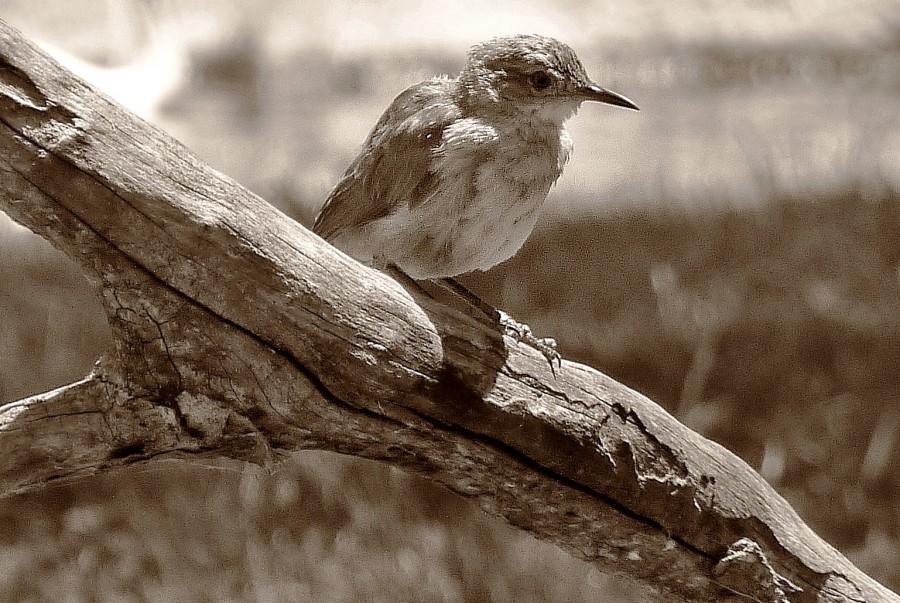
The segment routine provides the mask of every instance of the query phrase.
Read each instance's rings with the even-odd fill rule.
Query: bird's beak
[[[594,101],[623,107],[635,110],[639,110],[638,106],[628,98],[615,92],[605,89],[593,83],[580,87],[577,92],[579,97],[588,101]]]

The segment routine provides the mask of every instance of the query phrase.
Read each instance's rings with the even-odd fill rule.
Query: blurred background
[[[469,45],[502,34],[535,32],[557,37],[574,46],[596,82],[635,99],[642,112],[587,105],[569,124],[576,150],[533,235],[517,257],[490,272],[464,279],[472,289],[545,335],[558,338],[563,356],[592,365],[653,398],[693,429],[727,446],[765,476],[812,527],[865,571],[897,591],[900,585],[900,2],[835,0],[576,2],[442,0],[431,2],[140,0],[0,0],[0,16],[93,84],[178,138],[208,162],[307,225],[385,107],[400,90],[433,74],[458,72]],[[306,453],[268,473],[236,464],[150,464],[0,502],[0,590],[9,601],[640,601],[629,586],[484,515],[465,501],[427,482],[380,465],[323,453]],[[110,343],[101,307],[73,262],[0,214],[0,404],[62,385],[83,376]]]

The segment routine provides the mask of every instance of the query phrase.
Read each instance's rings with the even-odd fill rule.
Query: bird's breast
[[[446,128],[439,146],[434,149],[430,172],[439,180],[426,199],[415,199],[394,213],[367,226],[368,247],[384,262],[396,265],[413,278],[420,279],[448,277],[476,270],[486,270],[510,258],[519,250],[533,230],[541,207],[551,187],[561,173],[570,148],[568,137],[561,127],[539,132],[514,123],[507,129],[472,119],[460,119]]]
[[[421,264],[441,267],[439,276],[450,276],[476,270],[486,270],[511,257],[519,250],[533,230],[541,207],[551,187],[559,176],[569,152],[568,137],[560,127],[547,132],[523,131],[518,123],[506,131],[496,126],[488,127],[476,122],[460,120],[445,131],[442,145],[435,152],[434,170],[440,177],[440,184],[434,196],[414,210],[419,221],[432,225],[416,252],[417,257],[428,258]]]

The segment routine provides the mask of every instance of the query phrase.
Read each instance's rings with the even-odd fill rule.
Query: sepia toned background
[[[557,37],[575,47],[594,80],[635,100],[642,112],[586,105],[569,124],[576,150],[532,237],[517,257],[487,273],[463,278],[472,289],[558,343],[564,356],[596,367],[653,398],[690,427],[730,448],[763,474],[817,532],[888,587],[900,587],[900,1],[728,1],[430,2],[139,0],[50,1],[0,0],[0,16],[96,86],[178,138],[205,160],[307,225],[380,114],[397,92],[429,76],[459,71],[469,45],[502,34],[535,32]],[[310,452],[270,473],[233,463],[146,465],[0,502],[0,593],[9,601],[640,601],[630,586],[485,516],[461,498],[383,465]],[[83,377],[109,344],[109,333],[99,304],[74,263],[0,213],[0,404]]]

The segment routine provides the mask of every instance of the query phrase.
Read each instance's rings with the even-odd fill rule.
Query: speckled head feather
[[[593,83],[588,76],[584,67],[571,47],[553,38],[533,34],[499,37],[474,46],[469,52],[467,62],[458,79],[460,98],[460,105],[476,112],[487,107],[502,114],[540,114],[553,121],[560,123],[573,114],[582,102],[590,100],[637,108],[628,99],[607,91]]]
[[[501,72],[519,71],[530,69],[543,69],[551,71],[557,78],[582,85],[588,85],[592,83],[588,76],[584,67],[571,47],[553,38],[534,34],[498,37],[474,46],[469,51],[466,70],[476,71],[485,69],[490,71]]]

